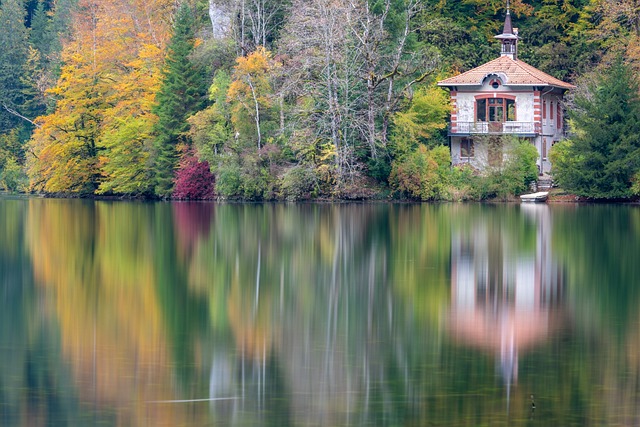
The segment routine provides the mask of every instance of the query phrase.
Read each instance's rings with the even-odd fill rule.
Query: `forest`
[[[527,148],[516,144],[516,160],[485,177],[471,170],[451,168],[446,136],[450,102],[447,92],[435,85],[438,80],[472,68],[499,56],[498,34],[504,21],[506,1],[497,0],[0,0],[0,191],[80,197],[108,196],[133,198],[277,200],[410,198],[424,200],[476,200],[521,193],[535,177]],[[558,183],[579,196],[599,198],[626,198],[640,192],[640,106],[636,76],[640,66],[640,3],[636,0],[513,0],[509,6],[520,36],[519,58],[553,76],[578,85],[566,104],[572,136],[552,150]]]

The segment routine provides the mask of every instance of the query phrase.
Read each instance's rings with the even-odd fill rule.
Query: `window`
[[[487,100],[485,99],[481,99],[477,101],[477,121],[481,122],[485,122],[486,120],[487,115],[486,111],[487,107]]]
[[[515,100],[503,98],[489,98],[487,99],[479,99],[476,103],[476,121],[481,122],[495,122],[516,121],[516,115]]]
[[[474,144],[473,139],[469,138],[462,138],[460,145],[460,156],[463,158],[470,158],[474,157]]]
[[[553,121],[554,119],[554,106],[552,101],[550,104],[550,120]]]
[[[545,138],[543,138],[542,145],[542,154],[543,160],[547,160],[547,139]]]
[[[506,120],[509,121],[516,121],[516,119],[515,100],[511,100],[507,99],[506,102],[507,109],[506,110],[507,115]]]
[[[557,122],[556,122],[558,131],[559,130],[562,129],[563,121],[562,116],[562,112],[560,104],[558,102],[557,107]]]
[[[543,119],[546,120],[547,116],[547,105],[546,101],[543,101],[542,111]]]

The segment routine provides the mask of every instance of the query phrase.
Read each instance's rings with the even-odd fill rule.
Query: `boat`
[[[548,197],[548,192],[539,192],[535,193],[527,194],[520,196],[522,202],[528,202],[541,203],[546,202],[546,201]]]

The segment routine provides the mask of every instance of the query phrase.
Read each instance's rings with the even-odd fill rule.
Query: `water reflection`
[[[640,367],[639,265],[640,213],[631,207],[583,207],[444,205],[243,205],[136,203],[0,199],[0,320],[0,425],[221,425],[225,426],[472,425],[634,425],[640,422],[638,391]],[[531,419],[530,394],[536,395],[536,418]]]
[[[553,254],[551,245],[552,231],[552,218],[548,205],[522,205],[522,233],[514,233],[494,217],[478,216],[464,227],[452,227],[452,254],[451,307],[448,319],[448,327],[457,342],[492,354],[496,358],[499,372],[506,386],[507,407],[509,403],[511,385],[517,383],[519,354],[547,342],[553,332],[561,328],[564,314],[564,272]]]

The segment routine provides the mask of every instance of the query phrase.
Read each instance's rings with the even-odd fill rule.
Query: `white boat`
[[[548,197],[548,192],[539,192],[535,193],[522,195],[520,197],[522,202],[536,202],[540,203],[542,202],[546,202],[546,201]]]

